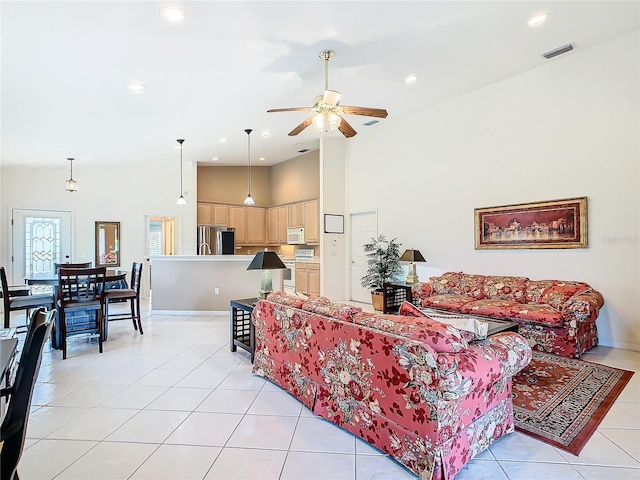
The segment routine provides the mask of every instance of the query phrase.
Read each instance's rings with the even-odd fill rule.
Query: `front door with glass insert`
[[[67,211],[12,209],[13,271],[12,277],[14,284],[22,284],[26,275],[53,272],[54,263],[63,263],[71,261],[71,213]]]

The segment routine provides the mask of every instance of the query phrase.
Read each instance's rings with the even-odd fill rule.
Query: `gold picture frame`
[[[474,209],[475,240],[475,249],[550,249],[587,248],[587,197],[572,198],[548,201],[481,208]]]

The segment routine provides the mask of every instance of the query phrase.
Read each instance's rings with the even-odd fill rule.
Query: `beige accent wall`
[[[251,193],[258,206],[267,206],[278,205],[319,198],[319,151],[313,151],[271,167],[252,167]],[[197,169],[197,199],[201,202],[214,202],[234,204],[241,204],[247,193],[247,167],[201,165]]]
[[[197,166],[197,197],[198,201],[234,204],[242,204],[248,192],[248,182],[247,167],[223,166],[207,166]],[[273,204],[271,193],[271,167],[252,167],[251,174],[251,193],[258,206],[269,206]]]
[[[319,198],[320,194],[319,167],[319,151],[312,151],[291,160],[275,165],[271,169],[271,191],[273,204],[277,205],[290,203]]]

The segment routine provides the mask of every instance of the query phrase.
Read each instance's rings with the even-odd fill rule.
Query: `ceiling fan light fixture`
[[[314,127],[319,131],[326,132],[331,132],[337,130],[341,124],[342,118],[338,115],[332,112],[325,111],[319,113],[313,118],[312,123]]]

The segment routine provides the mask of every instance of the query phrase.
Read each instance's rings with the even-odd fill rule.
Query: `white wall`
[[[188,206],[177,206],[176,202],[180,188],[176,162],[129,163],[126,167],[119,166],[111,168],[93,163],[74,162],[74,178],[78,183],[78,193],[71,193],[64,191],[64,181],[69,178],[69,162],[63,161],[59,167],[36,167],[2,166],[0,209],[1,216],[0,259],[1,265],[10,265],[11,209],[18,208],[68,210],[72,212],[72,261],[95,261],[94,221],[120,221],[121,267],[129,271],[133,261],[142,261],[146,251],[145,215],[175,216],[180,218],[181,235],[177,242],[178,254],[195,254],[196,232],[196,212],[195,163],[184,162],[184,185]],[[87,257],[81,258],[83,252]]]
[[[597,323],[602,344],[640,350],[639,159],[639,35],[636,31],[595,47],[576,51],[552,60],[538,68],[430,108],[408,118],[393,121],[393,113],[370,131],[365,129],[347,145],[347,204],[350,212],[379,209],[379,231],[423,252],[429,268],[487,274],[521,275],[534,279],[584,280],[602,293],[606,303]],[[474,208],[572,197],[588,196],[589,248],[565,250],[474,250]],[[428,279],[424,265],[417,268],[421,279]]]

